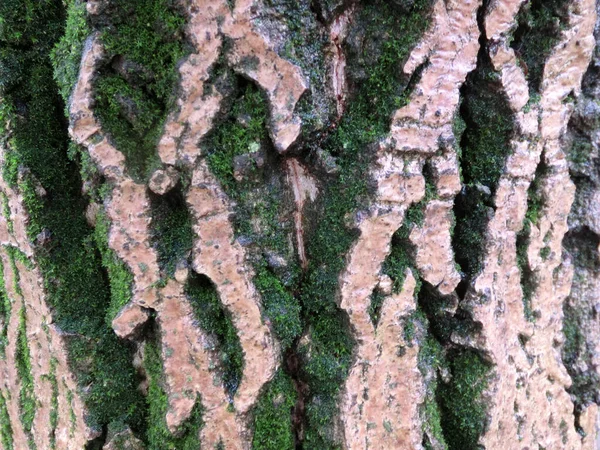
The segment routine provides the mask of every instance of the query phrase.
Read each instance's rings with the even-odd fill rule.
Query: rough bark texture
[[[600,449],[600,205],[599,152],[600,124],[600,23],[595,0],[64,0],[5,0],[0,6],[0,350],[0,449],[277,449]]]

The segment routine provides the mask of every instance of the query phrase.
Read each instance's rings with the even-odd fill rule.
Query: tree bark
[[[435,449],[599,449],[600,359],[599,335],[600,245],[598,156],[600,39],[595,0],[43,0],[36,2],[5,0],[0,7],[0,270],[0,449]]]

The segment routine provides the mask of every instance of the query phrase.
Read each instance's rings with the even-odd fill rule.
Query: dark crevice
[[[94,439],[87,442],[85,446],[85,450],[102,450],[106,442],[107,438],[108,426],[103,424],[102,430],[100,435]]]
[[[487,226],[492,216],[494,211],[490,196],[476,187],[466,185],[455,199],[454,208],[456,223],[452,241],[452,246],[455,253],[455,259],[461,270],[462,276],[457,291],[461,299],[464,298],[471,283],[482,268],[485,248]]]
[[[201,144],[207,153],[207,159],[212,172],[218,179],[227,195],[236,206],[232,219],[236,239],[245,249],[255,274],[253,282],[261,296],[264,315],[269,319],[271,325],[285,352],[302,330],[299,301],[294,296],[302,272],[294,245],[295,239],[291,239],[295,231],[293,217],[295,203],[283,169],[284,165],[283,157],[276,152],[267,133],[268,104],[261,90],[254,83],[237,76],[234,80],[235,88],[230,92],[219,123]]]
[[[510,45],[514,49],[518,61],[528,80],[531,96],[536,95],[539,91],[545,63],[553,48],[560,38],[560,34],[565,24],[568,7],[572,3],[568,0],[531,0],[523,3],[517,17],[518,26],[513,35],[513,39]]]
[[[600,243],[600,236],[592,231],[587,226],[583,227],[569,230],[563,242],[565,250],[571,257],[574,265],[575,272],[572,290],[563,307],[563,332],[565,336],[565,342],[562,351],[563,362],[574,383],[567,389],[575,403],[574,415],[578,426],[580,414],[591,403],[600,403],[600,378],[593,362],[595,352],[594,329],[598,321],[598,311],[595,303],[596,299],[588,294],[593,287],[587,284],[600,275],[600,258],[597,250]]]
[[[474,321],[468,304],[486,302],[487,298],[477,298],[471,284],[483,268],[488,224],[494,213],[494,195],[510,151],[510,140],[513,134],[512,114],[497,73],[493,70],[488,54],[484,25],[484,14],[490,2],[484,2],[477,15],[480,34],[480,49],[475,70],[469,74],[460,92],[461,98],[454,125],[456,144],[463,184],[461,192],[456,196],[453,211],[456,222],[452,236],[452,247],[461,272],[461,281],[452,295],[442,295],[431,285],[424,283],[419,294],[419,309],[426,318],[429,340],[422,351],[434,365],[428,370],[433,392],[427,393],[438,412],[439,428],[449,450],[479,450],[479,440],[488,426],[487,410],[489,402],[484,396],[493,368],[486,355],[474,345],[483,325]],[[426,432],[429,448],[438,448],[429,436]],[[437,348],[436,352],[431,352],[430,347]]]
[[[194,235],[191,216],[185,200],[185,193],[180,183],[164,195],[158,195],[150,191],[148,193],[151,205],[152,217],[150,232],[152,245],[157,250],[159,267],[166,277],[172,277],[179,263],[187,265],[193,244]]]
[[[370,304],[368,310],[369,315],[372,323],[375,328],[379,321],[381,309],[383,305],[385,298],[385,294],[379,291],[377,286],[373,291],[370,297]]]
[[[223,384],[232,401],[242,377],[243,365],[243,353],[236,330],[229,313],[221,302],[215,287],[208,277],[192,272],[185,288],[186,295],[191,305],[199,327],[209,336],[215,339],[220,355]]]
[[[469,312],[458,307],[458,300],[455,293],[445,296],[440,295],[434,287],[424,282],[418,297],[418,311],[423,315],[421,321],[426,328],[425,338],[421,340],[421,348],[419,358],[419,367],[424,376],[426,387],[426,401],[424,406],[429,424],[424,436],[429,446],[424,448],[444,448],[433,444],[444,441],[450,450],[478,450],[479,437],[485,432],[488,420],[486,411],[488,403],[483,394],[488,385],[492,365],[480,351],[464,344],[481,331],[481,325],[473,321]]]
[[[483,394],[488,385],[491,367],[484,354],[464,344],[481,331],[481,325],[474,322],[468,311],[461,309],[458,305],[458,299],[455,293],[445,296],[440,295],[436,288],[423,281],[417,296],[417,310],[405,323],[404,335],[408,342],[416,340],[420,345],[418,365],[425,383],[425,400],[421,407],[420,413],[423,424],[423,444],[426,449],[448,448],[452,450],[478,449],[478,439],[487,427],[487,399],[483,398]]]
[[[82,390],[80,394],[89,412],[86,418],[90,427],[100,429],[114,419],[138,424],[143,418],[143,401],[133,385],[134,374],[127,345],[120,342],[103,320],[109,301],[109,288],[105,282],[93,244],[92,231],[85,221],[86,199],[81,194],[81,181],[76,164],[70,159],[69,142],[66,118],[62,115],[65,109],[54,79],[49,57],[53,46],[64,33],[65,6],[61,1],[33,2],[8,1],[0,3],[0,18],[3,24],[0,57],[0,67],[14,69],[13,74],[0,73],[0,95],[3,101],[1,119],[3,128],[10,121],[11,143],[6,152],[3,170],[3,179],[20,192],[29,214],[28,237],[34,242],[39,235],[50,237],[37,243],[35,258],[42,275],[49,305],[52,309],[54,324],[64,333],[70,368]],[[12,50],[13,38],[19,46],[27,42],[27,51]],[[35,192],[40,183],[47,194],[41,197]]]
[[[302,330],[299,301],[297,297],[301,270],[296,251],[293,245],[294,228],[293,215],[295,203],[286,179],[283,157],[275,151],[267,130],[269,117],[267,98],[254,82],[235,75],[222,64],[216,64],[212,73],[213,84],[224,96],[220,114],[213,129],[201,142],[211,171],[217,178],[226,194],[236,206],[232,221],[237,242],[243,246],[254,273],[253,283],[261,297],[263,318],[273,331],[285,355],[290,355]],[[285,363],[264,390],[255,408],[253,418],[255,426],[253,441],[253,448],[263,448],[267,445],[274,445],[278,448],[294,448],[293,409],[299,395],[296,390],[297,373],[288,373]],[[222,343],[230,348],[226,353],[235,357],[232,362],[241,369],[243,355],[236,356],[236,352],[222,325],[219,325]],[[225,365],[226,377],[230,392],[235,392],[239,378]],[[215,329],[215,314],[212,318],[205,318],[206,327]]]
[[[540,162],[536,168],[536,172],[527,192],[527,210],[521,231],[517,235],[516,245],[517,257],[517,265],[520,271],[521,275],[522,298],[524,309],[525,318],[529,321],[533,322],[539,317],[540,311],[532,309],[531,298],[537,285],[535,274],[530,267],[527,254],[529,245],[530,234],[532,225],[537,225],[541,210],[544,206],[544,202],[541,193],[541,185],[548,172],[548,168],[544,160],[544,155],[542,154]],[[542,248],[541,255],[545,255],[545,250]]]
[[[300,370],[300,360],[296,349],[298,344],[296,341],[293,346],[289,349],[284,356],[284,370],[293,382],[296,393],[296,401],[292,413],[292,423],[294,438],[294,448],[297,450],[302,450],[302,443],[305,431],[306,411],[306,399],[310,390],[308,384],[303,381],[299,376]]]
[[[461,283],[457,289],[462,299],[475,276],[481,271],[487,237],[486,232],[487,226],[494,212],[494,196],[499,181],[504,171],[505,163],[511,149],[510,143],[514,130],[513,115],[501,84],[499,74],[493,69],[488,53],[488,44],[485,33],[483,12],[487,6],[487,2],[478,12],[478,21],[480,32],[480,46],[476,69],[470,73],[461,89],[461,101],[457,120],[461,121],[462,135],[455,138],[459,141],[460,166],[463,179],[463,188],[455,199],[454,211],[456,222],[452,243],[456,258],[463,274]]]
[[[437,303],[435,289],[425,281],[416,296],[417,304],[417,311],[413,314],[414,322],[413,329],[416,329],[415,340],[419,343],[418,366],[421,373],[425,387],[425,397],[420,409],[420,414],[423,430],[423,447],[427,450],[442,449],[446,448],[446,440],[442,426],[440,404],[437,397],[442,374],[446,369],[446,354],[444,343],[436,334],[434,325],[435,315],[430,316],[427,312],[432,310],[432,304]],[[405,329],[405,339],[408,337]]]
[[[564,258],[569,258],[573,266],[574,272],[571,291],[563,304],[563,331],[565,339],[561,354],[564,365],[572,380],[572,385],[567,389],[574,403],[574,414],[576,430],[583,436],[580,420],[583,412],[592,403],[600,404],[600,378],[595,361],[600,311],[598,307],[596,292],[600,275],[600,259],[598,252],[600,238],[594,218],[594,198],[600,184],[600,164],[598,164],[598,148],[594,137],[600,123],[600,111],[597,106],[598,90],[598,49],[596,49],[582,83],[582,94],[577,99],[574,112],[569,122],[564,144],[569,166],[570,177],[576,187],[575,197],[568,220],[569,229],[563,240]],[[598,39],[598,28],[594,35]]]

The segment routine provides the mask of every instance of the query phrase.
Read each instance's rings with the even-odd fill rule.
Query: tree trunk
[[[0,444],[2,450],[49,449],[273,449],[600,449],[598,410],[600,402],[600,176],[598,171],[600,115],[600,31],[595,0],[47,0],[4,0],[0,6],[0,270]]]

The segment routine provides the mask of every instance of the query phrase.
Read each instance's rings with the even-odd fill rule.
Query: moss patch
[[[66,105],[68,104],[69,98],[77,80],[83,50],[84,42],[91,31],[86,20],[86,3],[80,0],[69,0],[65,2],[67,6],[65,30],[63,35],[56,44],[50,55],[54,69],[54,78],[59,88],[61,95]]]
[[[20,417],[25,433],[27,434],[30,448],[34,448],[35,444],[33,443],[32,428],[36,410],[37,404],[34,392],[34,381],[32,373],[31,358],[29,347],[29,340],[27,336],[26,323],[26,314],[24,306],[20,311],[19,325],[17,335],[17,342],[15,354],[15,363],[20,383],[19,403]]]
[[[12,307],[12,303],[8,295],[5,284],[4,275],[5,274],[4,265],[0,258],[0,321],[1,325],[0,332],[0,355],[4,360],[6,347],[8,344],[8,326],[10,319]]]
[[[426,330],[426,335],[421,338],[418,359],[418,367],[423,377],[425,384],[425,400],[420,410],[420,416],[423,424],[424,446],[426,450],[434,449],[443,450],[447,449],[441,421],[441,412],[439,403],[437,401],[436,394],[439,386],[438,375],[438,371],[442,368],[446,366],[445,355],[442,345],[437,341],[428,328],[428,322],[424,314],[420,311],[418,311],[419,328]]]
[[[490,196],[474,187],[468,186],[463,191],[455,200],[454,211],[456,215],[456,224],[452,240],[452,244],[455,254],[456,261],[459,265],[465,280],[469,281],[481,271],[483,264],[487,225],[493,213]]]
[[[320,450],[334,447],[332,427],[337,408],[334,400],[345,379],[352,360],[352,343],[344,318],[334,301],[338,287],[338,276],[345,264],[344,257],[357,236],[357,232],[346,227],[347,217],[368,203],[369,192],[367,171],[371,158],[369,147],[388,134],[392,112],[406,101],[410,79],[402,75],[401,66],[429,23],[427,14],[430,6],[428,1],[416,2],[409,13],[399,11],[390,2],[370,1],[363,4],[356,14],[347,42],[348,74],[365,74],[360,80],[349,80],[355,93],[350,100],[347,110],[336,129],[322,141],[321,150],[335,159],[340,174],[331,177],[320,197],[319,223],[306,239],[309,244],[307,250],[310,267],[303,283],[302,300],[311,339],[310,348],[298,348],[302,355],[310,349],[310,358],[306,359],[301,373],[311,389],[306,408],[307,429],[303,448]],[[367,44],[365,54],[357,54],[352,47],[352,35],[362,36],[377,50],[374,54]],[[374,55],[373,61],[365,59],[365,55]]]
[[[517,236],[517,264],[521,273],[521,284],[523,295],[523,301],[525,318],[529,321],[534,322],[537,317],[532,309],[531,300],[536,287],[535,276],[529,265],[527,254],[529,243],[529,238],[532,225],[537,225],[542,207],[544,206],[541,194],[541,182],[547,170],[542,160],[536,169],[536,174],[528,190],[527,210],[522,229]],[[540,253],[541,256],[547,258],[551,249],[547,247],[543,247]]]
[[[300,270],[291,240],[294,229],[290,219],[290,208],[293,204],[284,179],[278,169],[282,165],[270,142],[266,127],[268,110],[266,100],[255,85],[237,80],[237,98],[234,98],[229,112],[220,124],[203,143],[211,171],[217,177],[230,199],[236,203],[236,213],[233,220],[236,235],[246,246],[255,270],[254,284],[261,295],[263,310],[284,350],[289,347],[302,330],[299,301],[292,295],[298,284]],[[233,175],[237,171],[237,180]]]
[[[465,183],[472,185],[479,184],[488,188],[493,194],[504,169],[506,158],[511,152],[510,141],[513,134],[513,115],[500,83],[499,74],[491,69],[486,57],[480,54],[480,58],[477,69],[468,76],[463,91],[463,101],[461,105],[461,115],[467,125],[461,140],[462,155],[461,160],[462,171]]]
[[[374,327],[376,327],[379,321],[380,317],[381,309],[386,296],[377,290],[375,290],[370,297],[370,302],[369,306],[368,311],[369,316]]]
[[[161,196],[150,193],[152,217],[151,228],[151,237],[152,243],[158,254],[158,260],[159,266],[166,276],[173,277],[178,263],[187,261],[193,245],[194,233],[192,229],[192,220],[186,204],[184,194],[180,188],[175,188],[166,194]]]
[[[0,440],[2,447],[6,450],[14,450],[13,439],[13,433],[9,415],[8,410],[6,405],[6,401],[4,392],[0,392]]]
[[[487,404],[482,396],[488,384],[492,369],[474,349],[457,347],[450,339],[452,334],[463,336],[473,335],[478,330],[470,315],[459,307],[456,313],[450,312],[456,306],[454,294],[450,296],[441,296],[433,286],[425,282],[418,295],[418,308],[411,318],[410,334],[420,344],[418,366],[425,384],[425,400],[420,412],[423,423],[424,440],[423,444],[426,449],[478,449],[477,443],[480,436],[485,431]]]
[[[58,409],[58,382],[56,376],[56,369],[58,362],[53,356],[50,363],[50,373],[41,375],[41,378],[50,383],[51,392],[50,403],[50,414],[49,418],[50,432],[49,444],[51,449],[56,449],[56,430],[58,423],[59,412]]]
[[[489,220],[493,214],[494,204],[493,199],[500,178],[503,174],[506,160],[511,150],[510,143],[514,126],[510,108],[499,81],[499,74],[492,70],[484,47],[480,52],[477,69],[468,76],[466,83],[461,92],[462,98],[459,115],[455,119],[454,130],[460,140],[458,145],[462,178],[466,185],[455,201],[454,209],[456,220],[452,243],[456,256],[466,283],[481,271],[486,240],[485,233]]]
[[[219,345],[220,352],[223,369],[223,384],[232,398],[235,393],[241,380],[243,368],[243,352],[234,326],[231,318],[221,303],[216,289],[207,277],[193,273],[186,286],[186,294],[201,328],[206,332],[215,336]]]
[[[415,289],[414,295],[417,296],[421,286],[417,271],[414,266],[414,247],[409,239],[410,234],[413,228],[423,226],[425,217],[425,210],[428,204],[432,199],[437,198],[437,192],[431,176],[425,165],[424,174],[426,187],[424,197],[418,202],[411,205],[407,210],[401,228],[396,231],[392,237],[390,254],[386,258],[382,267],[382,272],[390,277],[393,281],[393,285],[392,289],[394,293],[399,293],[402,289],[406,274],[406,269],[411,268],[416,278],[417,283]]]
[[[202,408],[198,399],[189,418],[179,429],[175,437],[168,429],[165,417],[168,410],[168,399],[164,387],[164,376],[160,348],[156,343],[146,342],[144,358],[144,366],[147,372],[149,384],[147,400],[148,406],[148,417],[147,446],[148,450],[196,450],[201,447],[199,433],[203,424],[202,419]]]
[[[54,73],[49,54],[64,33],[66,14],[61,0],[44,0],[37,2],[8,1],[0,4],[0,64],[3,68],[0,74],[0,94],[3,98],[2,120],[10,120],[12,135],[7,150],[3,174],[5,180],[22,193],[29,216],[28,235],[32,242],[42,230],[50,237],[47,244],[36,248],[35,260],[43,276],[49,306],[53,308],[55,324],[69,335],[68,350],[71,365],[81,386],[87,386],[86,392],[82,394],[90,413],[88,419],[93,426],[100,426],[118,418],[131,422],[133,428],[139,426],[144,413],[141,398],[135,387],[135,375],[131,362],[131,352],[105,324],[104,318],[109,302],[108,287],[90,230],[84,218],[86,203],[80,195],[81,183],[76,164],[69,160],[67,152],[68,140],[66,121],[63,116],[64,106],[53,77]],[[48,193],[44,198],[37,197],[35,183],[40,183]]]
[[[291,412],[294,407],[297,395],[293,382],[290,377],[280,369],[268,386],[264,395],[262,395],[254,411],[254,434],[252,448],[256,450],[295,450],[295,439],[291,416]]]
[[[54,358],[52,358],[51,363],[51,371],[49,375],[49,380],[51,384],[52,393],[51,397],[51,401],[50,422],[51,433],[50,440],[51,447],[53,450],[56,446],[56,431],[58,423],[59,412],[58,397],[58,383],[56,377],[56,372],[57,360]]]
[[[228,119],[215,128],[203,145],[208,151],[207,160],[212,173],[216,176],[226,190],[231,191],[236,188],[236,182],[234,178],[234,157],[258,151],[268,140],[268,135],[265,127],[268,114],[268,105],[260,90],[251,82],[239,88],[241,95],[233,101]]]
[[[490,373],[490,368],[478,353],[472,350],[463,350],[449,358],[449,366],[452,377],[450,383],[441,383],[438,390],[438,400],[440,404],[442,414],[441,421],[449,450],[477,450],[479,436],[484,432],[486,425],[486,405],[482,398],[483,393],[487,386]]]
[[[109,220],[105,213],[99,211],[96,217],[96,225],[94,231],[93,238],[101,256],[102,265],[106,271],[108,277],[110,290],[110,302],[106,310],[105,319],[108,327],[112,327],[112,321],[120,311],[132,298],[133,275],[126,265],[108,245],[108,238],[110,227]]]
[[[14,233],[14,225],[11,219],[11,213],[10,209],[9,200],[5,192],[0,192],[0,197],[2,204],[2,214],[6,220],[9,233]]]
[[[101,71],[96,87],[96,112],[105,130],[109,132],[117,147],[125,156],[130,174],[138,181],[147,180],[151,174],[160,164],[156,148],[168,110],[174,105],[174,92],[177,79],[176,64],[186,53],[182,40],[182,29],[185,22],[184,17],[175,8],[175,2],[170,0],[115,0],[112,4],[113,12],[110,16],[110,23],[102,27],[102,39],[112,64]]]
[[[539,91],[545,63],[553,48],[559,42],[560,32],[565,28],[569,3],[565,0],[533,0],[524,3],[517,16],[518,26],[513,35],[511,46],[515,51],[530,84],[530,93],[533,94]]]

